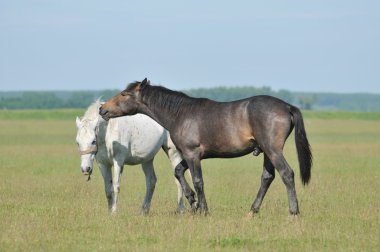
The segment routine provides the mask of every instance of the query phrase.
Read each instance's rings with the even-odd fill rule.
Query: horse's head
[[[141,104],[141,97],[140,93],[145,86],[149,85],[149,81],[145,78],[142,82],[138,82],[132,83],[123,91],[106,102],[101,106],[99,110],[99,114],[106,120],[117,117],[128,115],[132,115],[136,114],[138,109]]]
[[[93,168],[93,161],[97,152],[97,133],[96,135],[98,120],[96,119],[91,121],[89,120],[80,120],[77,116],[76,121],[77,130],[76,141],[79,147],[79,151],[81,156],[81,170],[84,175],[90,176],[92,172]]]

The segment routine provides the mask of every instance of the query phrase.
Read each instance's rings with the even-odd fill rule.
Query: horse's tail
[[[306,135],[303,118],[301,112],[297,107],[291,106],[290,111],[293,117],[293,121],[295,128],[295,141],[300,169],[302,183],[305,185],[309,183],[311,174],[312,158],[311,148]]]

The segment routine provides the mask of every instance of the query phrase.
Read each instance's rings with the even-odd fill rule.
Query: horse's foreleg
[[[184,193],[180,182],[178,178],[177,179],[175,175],[175,180],[174,178],[177,188],[177,206],[176,213],[181,213],[183,212],[185,207],[184,204]],[[168,156],[169,158],[174,172],[175,174],[175,170],[178,163],[179,164],[181,160],[180,156],[178,160],[169,154],[171,153],[169,151]]]
[[[179,182],[182,188],[183,192],[189,203],[192,209],[196,210],[198,205],[195,199],[195,193],[191,188],[185,178],[184,174],[185,172],[188,168],[188,166],[185,160],[182,160],[175,168],[175,169],[174,173],[176,178]]]
[[[144,200],[141,211],[144,215],[149,213],[150,206],[152,198],[154,192],[157,179],[155,173],[153,164],[153,160],[151,160],[146,163],[142,164],[142,168],[144,172],[146,180],[146,192]]]
[[[109,165],[99,164],[99,166],[104,182],[106,198],[107,198],[108,206],[108,207],[110,211],[113,205],[114,199],[113,187],[112,180],[112,175],[111,166]]]
[[[187,182],[184,176],[185,171],[189,168],[185,160],[183,160],[181,152],[175,146],[170,137],[168,137],[167,142],[164,143],[163,148],[169,158],[174,171],[175,178],[175,182],[178,188],[178,204],[177,213],[181,213],[183,211],[184,207],[183,197],[185,196],[188,200],[191,207],[195,207],[196,209],[197,204],[195,198],[195,194]]]
[[[176,213],[183,213],[184,209],[185,209],[184,202],[184,195],[181,184],[177,178],[174,179],[177,186],[177,201],[178,205],[177,208]]]
[[[200,213],[206,215],[208,214],[208,209],[206,200],[204,192],[204,185],[201,167],[200,160],[199,158],[191,158],[193,159],[188,159],[186,160],[189,166],[193,182],[194,187],[197,193],[199,205]]]
[[[266,154],[264,154],[264,159],[263,172],[261,178],[261,185],[256,198],[251,207],[251,210],[250,215],[252,215],[258,212],[259,212],[260,207],[267,191],[268,189],[275,177],[275,172],[273,164],[271,162]]]

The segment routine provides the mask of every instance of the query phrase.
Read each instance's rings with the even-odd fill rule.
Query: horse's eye
[[[95,145],[96,144],[96,140],[95,139],[92,143],[92,145]]]

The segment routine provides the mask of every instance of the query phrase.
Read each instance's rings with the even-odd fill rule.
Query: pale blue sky
[[[123,89],[127,83],[147,77],[154,83],[178,90],[199,87],[254,85],[296,91],[361,92],[380,93],[380,1],[364,0],[274,1],[179,1],[149,1],[39,0],[0,0],[0,90],[80,90]]]

